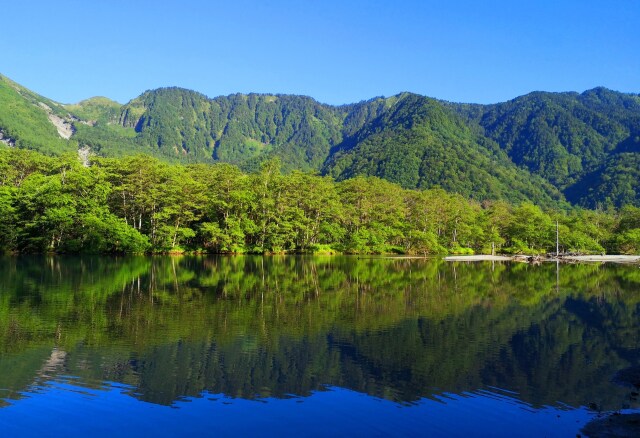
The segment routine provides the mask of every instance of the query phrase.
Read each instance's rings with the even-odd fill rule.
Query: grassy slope
[[[15,141],[15,147],[34,149],[47,154],[57,154],[77,150],[77,142],[69,141],[60,137],[55,127],[48,119],[47,111],[42,105],[48,106],[53,114],[60,116],[68,116],[59,104],[38,95],[20,86],[0,75],[0,128],[5,136]]]

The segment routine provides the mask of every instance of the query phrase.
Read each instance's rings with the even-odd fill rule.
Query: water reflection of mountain
[[[105,380],[131,384],[133,395],[149,402],[169,404],[184,396],[197,396],[204,391],[246,398],[273,396],[307,395],[328,385],[339,386],[394,400],[409,402],[445,392],[458,393],[491,386],[517,391],[522,399],[537,406],[562,402],[575,406],[593,403],[614,409],[620,407],[625,394],[609,382],[614,371],[640,362],[639,293],[640,275],[634,267],[589,265],[562,266],[557,284],[556,266],[446,264],[441,261],[303,257],[157,258],[100,258],[21,257],[3,259],[0,268],[0,386],[2,399],[16,398],[33,384],[61,375],[79,376],[84,385],[101,385]]]

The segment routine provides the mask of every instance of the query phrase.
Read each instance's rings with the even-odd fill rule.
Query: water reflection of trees
[[[205,391],[243,397],[306,395],[328,383],[395,400],[410,401],[440,393],[468,391],[488,385],[517,390],[523,399],[535,404],[566,403],[579,406],[592,402],[619,408],[618,396],[608,379],[618,369],[640,362],[637,289],[640,279],[636,267],[585,265],[562,266],[558,282],[555,265],[447,264],[438,260],[372,259],[349,257],[170,257],[98,258],[21,257],[4,259],[0,271],[0,387],[8,389],[0,397],[9,398],[45,376],[64,374],[81,376],[84,383],[100,385],[105,380],[131,384],[136,397],[166,405],[183,396],[196,396]],[[51,362],[52,351],[65,352],[61,360]],[[43,371],[43,364],[53,364]]]

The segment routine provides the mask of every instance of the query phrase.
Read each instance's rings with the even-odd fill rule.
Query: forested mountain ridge
[[[533,198],[539,203],[547,205],[563,198],[557,189],[543,179],[515,166],[497,144],[476,134],[466,125],[464,120],[453,113],[439,101],[410,93],[404,93],[386,100],[389,105],[370,121],[364,124],[352,137],[348,138],[335,148],[325,163],[323,173],[331,175],[340,180],[362,175],[380,177],[408,188],[428,188],[439,186],[448,191],[459,193],[469,198],[481,199],[505,199],[515,202]]]
[[[491,105],[477,105],[449,104],[452,108],[481,130],[483,135],[497,142],[507,153],[513,162],[545,178],[565,193],[570,202],[591,207],[604,204],[622,205],[639,202],[637,167],[621,165],[626,162],[638,162],[640,147],[640,96],[621,93],[599,87],[582,93],[562,93],[534,92],[507,102]]]
[[[141,143],[156,148],[163,155],[197,161],[210,160],[229,162],[244,168],[255,168],[257,163],[274,154],[279,155],[287,169],[318,170],[329,153],[330,148],[341,140],[341,129],[346,113],[339,108],[321,104],[308,97],[302,96],[248,94],[238,94],[210,99],[200,93],[178,88],[163,88],[146,92],[123,107],[119,122],[126,127],[135,128]]]
[[[246,171],[255,171],[264,160],[279,156],[284,170],[317,171],[341,180],[359,175],[379,176],[407,188],[428,188],[438,186],[474,199],[531,200],[542,205],[552,205],[567,199],[575,204],[591,207],[640,203],[639,172],[634,163],[640,162],[640,96],[598,88],[580,94],[535,92],[500,104],[484,105],[449,103],[409,93],[339,106],[322,104],[309,97],[292,95],[240,94],[210,98],[194,91],[173,87],[147,91],[123,106],[106,98],[92,98],[75,105],[62,105],[33,93],[0,75],[0,140],[10,145],[55,154],[88,147],[94,154],[110,157],[146,153],[171,162],[229,162]],[[55,121],[68,127],[68,138],[64,137]]]
[[[481,199],[508,199],[515,202],[530,199],[548,205],[562,197],[552,185],[514,166],[495,144],[482,145],[482,138],[472,136],[463,120],[436,100],[408,93],[385,99],[379,98],[353,105],[336,107],[321,104],[308,97],[281,95],[239,94],[211,99],[192,91],[175,88],[147,92],[124,107],[119,120],[122,125],[136,130],[143,144],[157,147],[161,154],[199,160],[217,160],[235,164],[246,170],[256,170],[260,161],[277,155],[286,169],[316,170],[340,180],[360,175],[378,176],[408,188],[441,186],[450,191]]]

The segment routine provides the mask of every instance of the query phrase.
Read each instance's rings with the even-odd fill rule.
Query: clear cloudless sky
[[[70,103],[100,94],[124,103],[148,89],[166,86],[179,86],[194,89],[211,97],[238,92],[288,93],[309,95],[324,103],[341,104],[408,91],[451,101],[489,103],[507,100],[534,90],[557,91],[582,91],[599,85],[623,92],[640,92],[640,0],[226,0],[39,0],[3,1],[0,8],[0,72],[34,91],[61,102]]]

